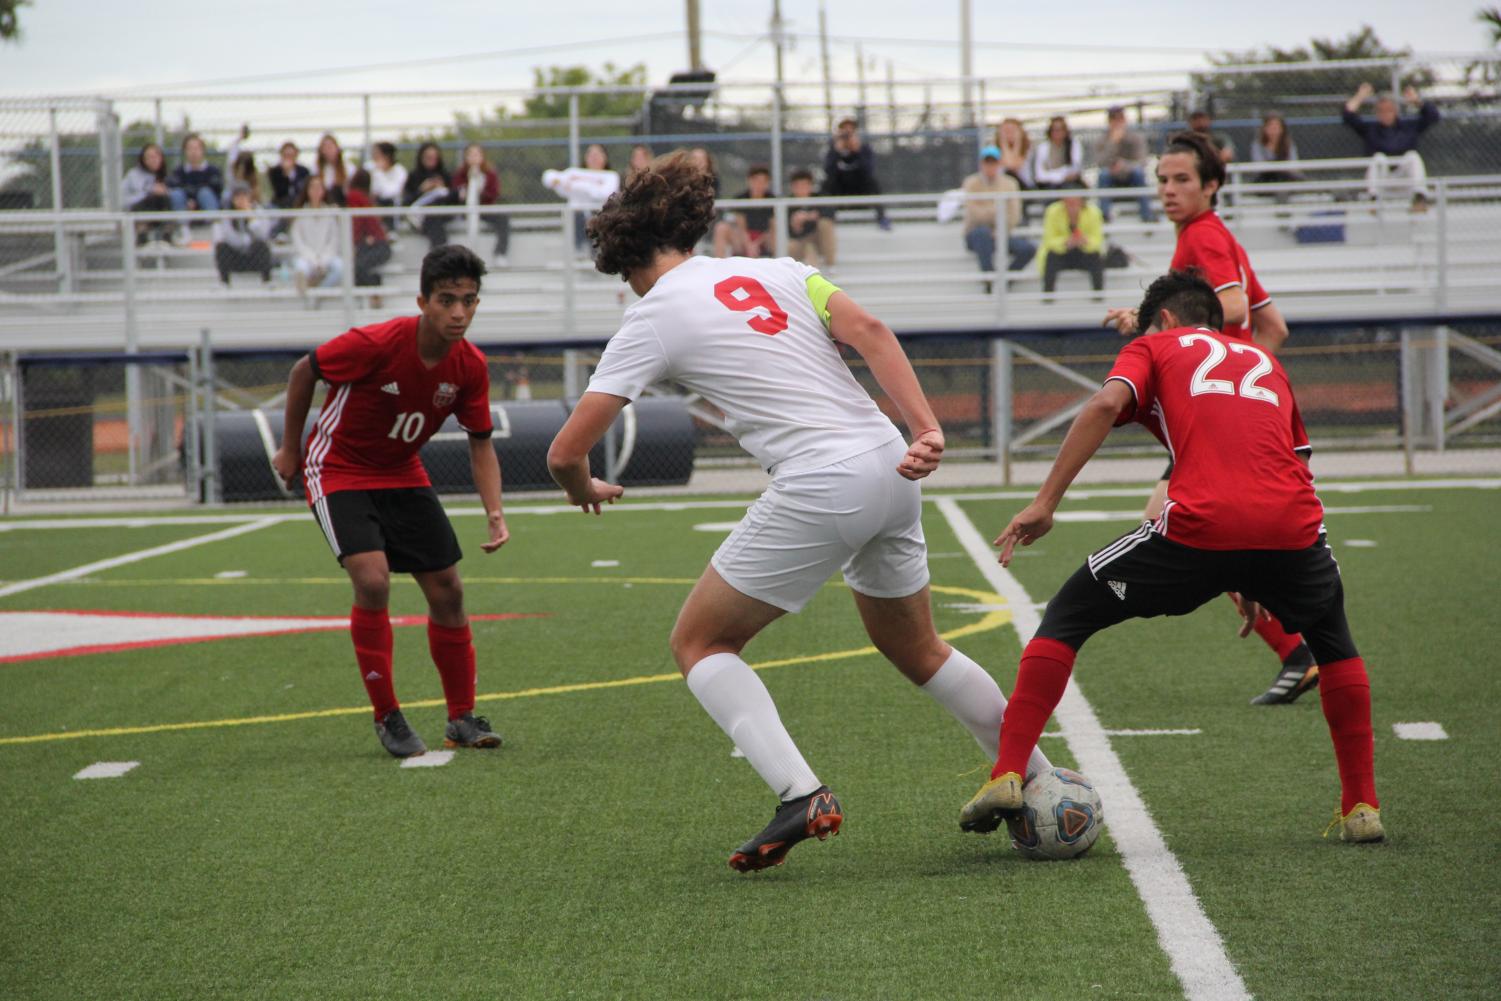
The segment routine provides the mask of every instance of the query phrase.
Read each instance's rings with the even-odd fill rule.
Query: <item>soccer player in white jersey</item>
[[[945,440],[906,356],[890,330],[812,268],[791,259],[695,258],[692,250],[714,220],[714,178],[679,151],[661,158],[633,177],[588,225],[600,272],[620,275],[642,299],[627,310],[588,387],[548,452],[549,468],[571,502],[593,513],[622,494],[622,487],[591,477],[588,456],[622,409],[653,383],[671,379],[719,407],[739,442],[772,474],[772,483],[714,555],[681,609],[669,643],[689,688],[781,801],[770,824],[731,855],[729,865],[742,873],[778,865],[797,842],[838,832],[844,816],[839,802],[802,757],[761,680],[739,655],[756,633],[785,613],[799,611],[837,569],[842,571],[872,642],[905,676],[928,692],[966,727],[987,754],[995,755],[1006,700],[987,671],[939,638],[932,622],[919,483],[939,465]],[[855,380],[839,354],[839,343],[857,350],[908,426],[911,446]],[[1051,767],[1044,754],[1034,753],[1027,774]]]

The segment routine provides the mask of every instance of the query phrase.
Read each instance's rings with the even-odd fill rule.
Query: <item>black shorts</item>
[[[1342,583],[1337,563],[1323,535],[1303,550],[1202,550],[1170,541],[1145,524],[1093,554],[1049,602],[1037,635],[1056,639],[1077,650],[1094,632],[1128,619],[1188,614],[1222,593],[1234,591],[1259,602],[1290,632],[1301,632],[1320,664],[1357,657],[1344,612]]]
[[[346,556],[379,550],[385,552],[391,571],[403,573],[429,572],[446,569],[459,561],[462,555],[456,536],[435,491],[430,487],[338,491],[327,495],[321,510],[315,506],[314,513],[334,554],[342,565]]]

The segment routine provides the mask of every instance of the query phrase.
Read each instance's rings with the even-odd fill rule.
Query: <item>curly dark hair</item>
[[[1204,326],[1218,331],[1223,325],[1223,310],[1217,294],[1196,268],[1180,271],[1171,271],[1154,280],[1147,289],[1138,311],[1138,328],[1144,332],[1158,323],[1162,309],[1168,309],[1181,324]]]
[[[714,176],[693,163],[687,151],[679,150],[655,159],[647,168],[632,176],[588,223],[586,231],[594,247],[597,270],[605,274],[617,274],[628,280],[632,272],[650,265],[661,250],[676,250],[689,255],[715,219]]]
[[[1182,153],[1194,156],[1197,164],[1197,172],[1202,185],[1214,181],[1218,186],[1211,198],[1211,206],[1216,205],[1218,192],[1226,182],[1226,170],[1218,149],[1206,134],[1193,131],[1182,131],[1170,136],[1164,149],[1163,155]]]

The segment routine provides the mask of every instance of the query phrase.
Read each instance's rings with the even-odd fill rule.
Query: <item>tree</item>
[[[7,41],[19,41],[21,34],[19,23],[19,7],[30,5],[31,0],[0,0],[0,40]]]
[[[1477,85],[1484,87],[1491,87],[1501,84],[1501,54],[1497,57],[1486,60],[1477,60],[1466,65],[1464,72],[1464,81],[1466,86]],[[1481,8],[1476,12],[1475,19],[1484,25],[1489,35],[1492,46],[1501,46],[1501,7]]]
[[[1324,108],[1347,99],[1361,83],[1369,80],[1380,90],[1390,89],[1390,73],[1378,67],[1320,66],[1303,70],[1242,74],[1209,71],[1192,75],[1192,86],[1220,117],[1252,117],[1274,109],[1294,113],[1306,107]],[[1263,50],[1222,53],[1208,57],[1215,66],[1311,64],[1357,60],[1388,59],[1403,66],[1399,86],[1427,87],[1435,78],[1429,68],[1406,64],[1412,49],[1393,49],[1385,45],[1368,24],[1342,39],[1312,39],[1308,46],[1282,50],[1272,45]]]

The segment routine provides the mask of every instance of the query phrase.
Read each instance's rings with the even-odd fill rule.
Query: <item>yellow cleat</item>
[[[1342,816],[1336,811],[1334,819],[1324,833],[1326,838],[1337,829],[1341,841],[1352,843],[1374,843],[1383,841],[1385,836],[1379,809],[1362,802],[1356,804],[1348,813]]]
[[[1023,778],[1013,770],[987,782],[961,810],[960,827],[963,832],[989,833],[997,829],[1007,817],[1019,813],[1023,806]]]

